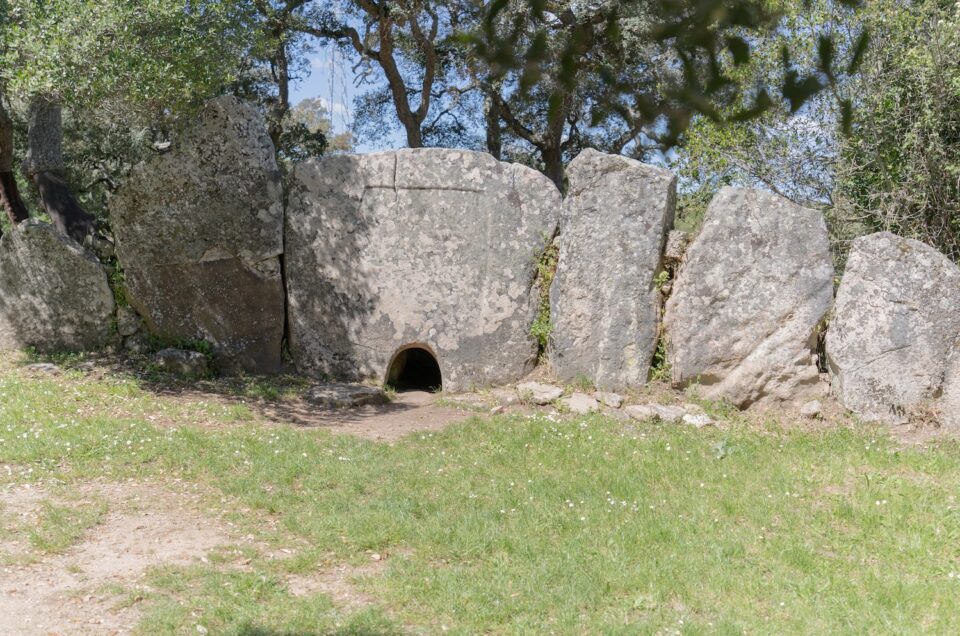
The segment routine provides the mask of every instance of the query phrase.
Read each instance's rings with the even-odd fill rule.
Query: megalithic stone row
[[[30,347],[47,352],[96,350],[113,342],[114,299],[105,270],[96,258],[73,240],[60,234],[51,225],[29,218],[5,234],[0,241],[0,347],[11,349]]]
[[[130,304],[142,315],[150,331],[170,342],[205,339],[212,345],[216,365],[223,371],[271,372],[279,369],[284,328],[284,295],[280,259],[283,249],[283,191],[274,150],[264,119],[254,106],[231,97],[223,97],[206,104],[197,122],[180,136],[172,150],[136,167],[110,203],[111,217],[117,241],[117,253],[125,273],[125,287]]]
[[[898,424],[906,423],[915,412],[932,413],[941,396],[951,357],[955,362],[960,334],[960,269],[944,255],[924,243],[882,232],[856,239],[849,254],[826,339],[826,348],[835,396],[849,409],[866,420]],[[950,373],[949,397],[955,395],[956,369]],[[944,400],[943,408],[952,403]]]
[[[660,301],[654,280],[660,269],[665,238],[674,221],[677,179],[671,172],[624,157],[584,150],[568,167],[568,191],[561,216],[559,262],[551,290],[552,333],[550,340],[550,359],[557,376],[567,381],[585,377],[599,388],[615,390],[646,383],[657,340]]]
[[[537,311],[538,292],[534,287],[536,259],[553,235],[561,202],[558,190],[546,177],[528,167],[499,162],[487,153],[441,149],[416,149],[371,154],[331,156],[297,165],[292,176],[287,214],[285,265],[291,354],[299,369],[309,374],[386,381],[390,364],[411,349],[425,349],[439,364],[444,389],[456,390],[514,381],[531,371],[536,361],[537,347],[529,332]]]
[[[711,200],[700,232],[689,247],[666,306],[664,325],[668,360],[674,385],[681,387],[696,385],[705,398],[724,399],[740,407],[801,401],[818,390],[819,374],[816,362],[818,325],[831,307],[834,275],[827,229],[821,213],[795,204],[777,195],[754,189],[724,188]]]

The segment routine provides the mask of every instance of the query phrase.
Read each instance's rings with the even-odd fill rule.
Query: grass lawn
[[[80,484],[96,479],[186,480],[209,488],[209,505],[263,544],[297,546],[294,557],[277,561],[254,554],[244,571],[214,557],[196,566],[152,569],[140,629],[145,634],[230,634],[261,635],[453,633],[529,634],[960,633],[960,447],[951,441],[905,450],[876,428],[807,432],[749,425],[735,414],[723,412],[724,430],[623,423],[600,417],[478,417],[439,433],[413,435],[391,445],[265,422],[242,405],[182,402],[145,391],[130,379],[92,379],[78,373],[39,379],[11,367],[0,372],[0,483]],[[368,565],[374,552],[384,560],[377,572],[356,581],[374,605],[347,611],[323,594],[295,596],[285,587],[286,576],[343,564]],[[76,516],[51,507],[33,541],[58,548],[105,513],[98,508]]]

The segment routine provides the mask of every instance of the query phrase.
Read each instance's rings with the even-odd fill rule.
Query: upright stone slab
[[[740,407],[802,401],[818,388],[819,375],[816,363],[817,327],[831,306],[833,291],[833,268],[826,225],[820,212],[804,208],[776,195],[754,189],[724,188],[710,202],[701,231],[687,251],[666,307],[664,324],[668,359],[674,384],[680,388],[696,383],[705,397],[727,400]]]
[[[670,172],[620,156],[608,155],[589,149],[582,152],[568,167],[569,189],[562,212],[558,267],[551,290],[551,308],[553,327],[550,346],[551,361],[557,376],[568,381],[584,375],[599,388],[615,390],[645,384],[656,344],[659,313],[659,296],[653,280],[660,269],[665,236],[673,224],[676,195],[676,177]]]
[[[269,372],[279,369],[283,334],[284,300],[279,257],[283,250],[283,209],[280,176],[264,120],[254,106],[226,96],[208,103],[197,122],[180,138],[173,150],[135,168],[110,205],[119,258],[125,272],[127,296],[153,333],[172,340],[204,339],[212,343],[217,366],[226,371]]]
[[[416,149],[357,156],[332,156],[302,164],[294,170],[287,213],[285,267],[291,352],[299,368],[308,373],[351,379],[385,379],[392,359],[404,348],[419,347],[431,352],[439,363],[444,389],[454,390],[513,381],[523,376],[535,365],[536,345],[529,332],[537,310],[537,294],[533,287],[536,258],[554,232],[561,197],[551,182],[531,168],[496,161],[486,153],[438,149]]]
[[[105,270],[96,258],[71,239],[59,234],[49,225],[32,219],[23,222],[14,230],[6,232],[0,240],[0,346],[7,348],[31,347],[48,352],[94,350],[109,344],[112,339],[114,301]]]
[[[960,269],[945,256],[923,243],[884,232],[859,238],[854,241],[839,290],[826,341],[833,391],[846,407],[866,420],[898,424],[906,423],[914,410],[931,408],[942,391],[948,360],[956,348],[960,327]]]
[[[953,348],[947,362],[942,391],[942,396],[938,401],[935,409],[940,426],[954,433],[960,432],[960,338]]]

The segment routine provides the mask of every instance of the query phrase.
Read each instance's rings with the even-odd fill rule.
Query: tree
[[[356,0],[346,2],[310,5],[303,14],[301,32],[331,42],[352,53],[359,61],[356,69],[364,69],[362,77],[369,75],[369,65],[375,65],[383,74],[386,84],[383,90],[370,92],[361,106],[361,112],[366,112],[369,121],[376,122],[387,105],[391,105],[396,118],[403,128],[408,147],[416,148],[466,133],[466,125],[457,119],[456,111],[464,95],[475,92],[477,87],[456,72],[462,50],[454,35],[468,22],[474,7],[467,0]]]
[[[843,140],[837,165],[836,215],[848,223],[862,224],[867,231],[887,230],[931,244],[960,263],[960,9],[954,3],[931,0],[880,3],[871,10],[871,20],[883,45],[872,49],[861,76],[853,85],[858,98],[854,134]]]
[[[79,203],[68,181],[63,153],[63,108],[69,108],[78,118],[106,107],[116,108],[117,125],[174,116],[215,94],[237,74],[238,61],[252,48],[248,36],[249,9],[244,3],[225,0],[178,2],[171,0],[146,0],[136,3],[114,0],[92,3],[81,0],[1,0],[0,15],[5,35],[0,50],[0,85],[8,104],[22,104],[27,113],[29,150],[23,166],[39,194],[41,204],[57,228],[82,241],[93,227],[93,217]]]

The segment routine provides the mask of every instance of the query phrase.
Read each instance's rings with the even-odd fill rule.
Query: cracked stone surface
[[[836,303],[826,341],[827,353],[834,393],[844,406],[866,420],[897,424],[906,423],[914,410],[931,406],[941,392],[951,354],[957,350],[960,333],[960,269],[945,256],[926,244],[885,232],[859,238],[854,241],[837,295]]]
[[[536,258],[553,235],[561,202],[558,190],[538,172],[519,165],[498,162],[488,154],[460,150],[415,149],[351,156],[331,156],[298,165],[292,176],[286,223],[285,271],[288,297],[288,320],[291,352],[299,370],[310,374],[352,380],[384,380],[392,358],[401,348],[415,344],[432,352],[440,365],[444,391],[516,382],[533,368],[537,347],[529,332],[537,311],[537,291],[533,286]]]
[[[550,360],[559,379],[571,381],[582,375],[601,390],[616,390],[646,384],[657,338],[660,300],[653,281],[661,265],[665,236],[673,224],[676,196],[676,178],[671,172],[620,156],[609,155],[589,149],[583,151],[568,167],[569,190],[562,211],[558,269],[551,288],[551,311],[554,328],[550,340]]]
[[[702,395],[710,399],[725,399],[742,408],[756,404],[801,403],[822,391],[815,359],[817,347],[817,326],[831,307],[834,275],[826,225],[820,212],[799,206],[777,195],[754,189],[723,188],[710,203],[701,232],[688,247],[665,310],[664,324],[668,358],[675,387],[684,387],[695,384]]]
[[[114,308],[114,298],[104,269],[96,258],[71,239],[60,235],[52,226],[30,218],[15,229],[5,232],[0,240],[0,347],[14,349],[32,347],[42,351],[77,351],[98,349],[112,342],[111,326]]]
[[[268,372],[280,368],[283,331],[284,301],[279,258],[283,251],[283,208],[280,175],[265,123],[255,107],[231,97],[222,97],[207,103],[196,123],[178,140],[171,151],[136,167],[110,204],[118,256],[126,274],[126,291],[131,304],[143,317],[150,332],[174,340],[205,339],[213,345],[216,366],[224,371]]]

